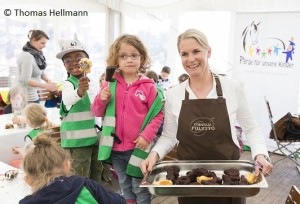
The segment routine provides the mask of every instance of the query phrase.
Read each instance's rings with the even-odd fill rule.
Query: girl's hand
[[[149,148],[149,143],[142,137],[140,136],[139,135],[137,139],[132,142],[137,144],[136,145],[135,147],[140,149],[143,150],[147,150],[148,146]]]
[[[77,93],[81,98],[84,96],[86,92],[89,88],[89,83],[90,79],[89,81],[88,77],[84,76],[86,77],[82,77],[79,79]]]
[[[21,150],[22,149],[18,147],[14,147],[13,146],[12,151],[14,154],[19,154]]]
[[[108,87],[104,88],[100,93],[100,100],[103,101],[109,101],[111,97],[111,95],[110,88]]]
[[[13,124],[21,125],[22,121],[22,119],[20,117],[16,116],[14,116],[12,120]]]

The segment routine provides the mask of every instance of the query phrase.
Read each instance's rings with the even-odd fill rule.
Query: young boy
[[[164,66],[161,71],[161,75],[160,73],[158,80],[158,83],[165,91],[169,89],[170,85],[170,81],[169,78],[168,78],[171,72],[171,68],[167,66]]]
[[[89,56],[84,45],[78,40],[75,34],[75,40],[60,41],[61,51],[56,56],[57,58],[62,60],[69,76],[67,80],[62,83],[62,101],[60,107],[60,113],[63,118],[61,125],[61,147],[68,149],[71,155],[73,168],[75,172],[75,175],[85,176],[99,182],[101,181],[101,175],[103,168],[102,163],[97,159],[98,153],[98,137],[94,126],[95,124],[95,119],[90,110],[91,101],[93,101],[98,90],[99,85],[96,83],[89,83],[90,79],[81,71],[79,63],[82,58],[89,58]]]

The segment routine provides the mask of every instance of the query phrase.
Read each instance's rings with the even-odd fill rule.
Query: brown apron
[[[185,100],[183,100],[178,121],[178,125],[177,138],[179,141],[177,152],[177,158],[180,160],[238,160],[240,156],[239,148],[235,144],[232,138],[229,117],[226,104],[226,100],[223,97],[220,81],[217,75],[213,75],[216,81],[216,87],[218,98],[216,99],[193,99],[189,100],[189,93],[185,90]],[[196,204],[200,203],[203,204],[207,203],[212,204],[212,203],[225,204],[238,204],[242,203],[243,198],[217,197],[178,197],[179,204]]]

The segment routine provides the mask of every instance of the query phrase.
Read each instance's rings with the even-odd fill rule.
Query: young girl
[[[47,134],[43,133],[34,140],[34,147],[29,149],[23,163],[23,167],[26,174],[24,178],[25,182],[31,187],[33,194],[22,199],[19,203],[22,204],[38,204],[42,203],[45,204],[60,203],[69,204],[80,203],[87,203],[94,204],[98,203],[109,204],[113,203],[116,204],[125,204],[126,202],[124,198],[115,193],[106,191],[100,184],[86,178],[77,176],[68,176],[70,171],[70,157],[68,153],[59,147],[57,143],[50,139]]]
[[[118,66],[118,69],[114,76],[115,80],[114,82],[105,83],[102,87],[100,92],[96,97],[91,107],[91,109],[95,116],[104,116],[102,135],[100,143],[98,159],[103,160],[110,158],[118,177],[120,187],[128,203],[151,204],[151,196],[147,188],[138,188],[141,181],[140,174],[139,164],[143,158],[139,158],[134,153],[139,152],[145,155],[149,150],[150,144],[155,137],[155,135],[162,121],[163,115],[161,111],[161,98],[157,97],[158,92],[153,81],[145,76],[139,74],[149,68],[150,62],[146,49],[140,40],[135,35],[121,35],[110,47],[107,62],[107,66]]]
[[[17,154],[21,154],[22,158],[24,158],[26,151],[31,145],[32,147],[32,141],[36,136],[45,131],[49,131],[51,127],[55,126],[52,122],[48,121],[47,115],[47,111],[42,105],[35,103],[30,103],[32,104],[28,104],[24,110],[24,112],[26,123],[29,127],[34,128],[24,137],[25,144],[24,148],[14,147],[13,148],[13,153]],[[17,120],[20,118],[18,117],[15,118],[19,118],[15,120]],[[24,119],[19,119],[22,120]]]

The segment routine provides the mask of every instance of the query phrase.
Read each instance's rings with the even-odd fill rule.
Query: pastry
[[[196,179],[198,183],[202,183],[202,181],[209,181],[213,180],[213,177],[201,176],[200,177],[196,177],[198,178]]]
[[[170,180],[159,180],[161,181],[154,182],[154,184],[159,185],[173,185],[173,182]]]
[[[175,180],[178,179],[179,175],[179,171],[180,171],[179,167],[175,166],[172,166],[167,168],[167,172],[166,179],[171,180],[174,184],[175,182]]]
[[[82,58],[79,62],[79,66],[81,67],[78,69],[82,72],[84,71],[85,73],[89,73],[91,72],[91,68],[92,64],[91,60],[90,60],[87,58]]]
[[[255,174],[253,173],[246,173],[244,176],[248,182],[250,184],[256,183],[255,182],[257,178]]]
[[[12,124],[6,124],[5,127],[5,129],[14,129],[14,125]]]

